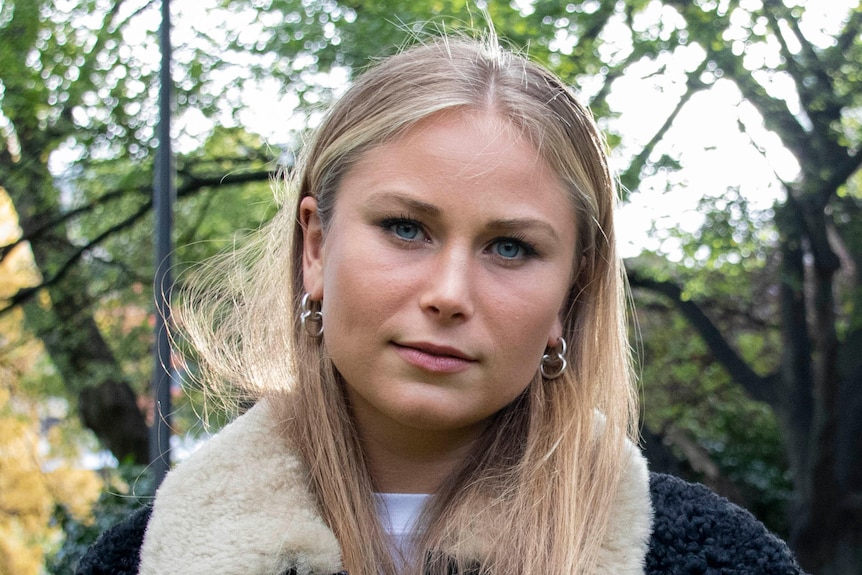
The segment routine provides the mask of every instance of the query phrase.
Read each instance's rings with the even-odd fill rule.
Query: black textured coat
[[[645,562],[645,575],[799,575],[804,574],[786,545],[770,532],[748,512],[732,504],[702,486],[690,484],[669,475],[650,474],[650,493],[654,510],[653,529]],[[88,552],[79,564],[77,575],[137,575],[139,553],[151,509],[146,507],[133,514],[129,519],[104,534]]]

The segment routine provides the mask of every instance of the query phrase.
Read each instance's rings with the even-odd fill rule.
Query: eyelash
[[[404,238],[397,235],[394,228],[399,225],[405,225],[413,226],[417,229],[419,234],[427,235],[421,223],[407,215],[399,215],[401,216],[386,218],[380,222],[380,227],[386,232],[393,236],[397,240],[407,243],[414,242],[418,240]]]
[[[397,235],[394,228],[399,225],[407,225],[415,227],[419,235],[424,235],[427,242],[427,234],[423,225],[418,221],[408,215],[400,215],[396,217],[389,217],[381,220],[379,226],[396,240],[408,244],[420,241],[417,239],[410,239],[401,237]],[[491,241],[485,251],[490,251],[493,246],[503,243],[513,243],[520,247],[523,251],[523,256],[515,258],[506,258],[493,253],[505,261],[516,261],[537,258],[540,254],[533,244],[528,241],[523,235],[515,234],[516,235],[499,237]]]
[[[492,241],[489,248],[502,243],[512,243],[518,245],[523,251],[523,257],[517,258],[502,258],[504,259],[516,261],[520,259],[530,259],[538,257],[539,253],[535,246],[528,241],[523,235],[516,235],[497,238]]]

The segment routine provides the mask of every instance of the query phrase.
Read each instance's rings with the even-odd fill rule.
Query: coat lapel
[[[320,516],[307,486],[303,464],[282,439],[268,403],[261,402],[220,432],[169,474],[158,491],[141,552],[140,575],[179,573],[191,575],[232,574],[255,575],[276,575],[292,570],[298,575],[316,575],[336,573],[342,570],[339,544]],[[596,575],[641,575],[651,530],[652,512],[649,496],[649,481],[645,459],[634,446],[630,446],[618,496],[612,509],[606,538],[598,557]]]
[[[298,575],[335,573],[341,570],[340,548],[334,536],[319,515],[308,489],[302,464],[281,439],[268,403],[261,402],[220,432],[169,474],[158,491],[141,552],[140,575],[161,575],[175,573],[208,575],[219,574],[275,575],[293,568]]]

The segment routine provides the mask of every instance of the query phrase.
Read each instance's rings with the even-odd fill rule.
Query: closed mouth
[[[476,361],[476,359],[468,354],[454,347],[438,345],[426,342],[412,343],[400,343],[392,342],[396,347],[407,348],[419,351],[431,355],[441,357],[448,357],[468,361]]]

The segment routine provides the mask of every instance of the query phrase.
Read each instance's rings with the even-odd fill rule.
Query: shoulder
[[[97,541],[90,547],[80,562],[76,571],[76,575],[134,575],[138,573],[140,549],[151,513],[152,507],[146,506],[137,511],[123,522],[118,524],[101,535]]]
[[[646,573],[691,573],[716,574],[799,575],[803,573],[786,544],[770,532],[747,511],[733,504],[701,485],[692,484],[671,476],[653,473],[650,477],[650,493],[654,511],[653,531],[646,560]]]

